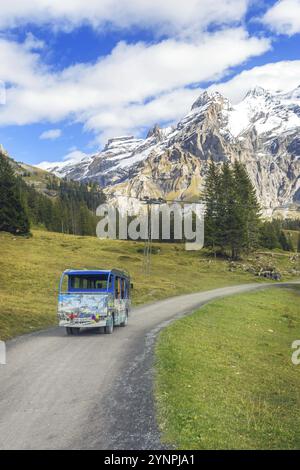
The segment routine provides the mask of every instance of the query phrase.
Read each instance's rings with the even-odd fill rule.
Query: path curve
[[[54,328],[19,337],[7,343],[7,364],[0,367],[0,449],[161,449],[158,431],[155,420],[152,388],[153,378],[153,347],[156,336],[159,330],[175,319],[192,311],[211,300],[226,296],[265,288],[278,285],[253,283],[222,288],[170,298],[133,309],[128,326],[124,328],[116,328],[112,336],[89,331],[83,332],[78,336],[66,336],[63,329]]]

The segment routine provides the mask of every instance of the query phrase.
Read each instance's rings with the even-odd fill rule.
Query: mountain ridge
[[[144,197],[162,197],[186,199],[197,198],[203,189],[208,161],[212,158],[218,165],[225,161],[232,162],[236,159],[244,163],[255,187],[264,215],[271,215],[280,207],[287,209],[300,205],[300,86],[288,92],[280,91],[273,93],[261,87],[255,87],[249,90],[241,102],[232,105],[228,99],[218,92],[204,91],[192,105],[191,110],[174,126],[161,128],[156,124],[149,131],[145,139],[139,139],[132,136],[123,136],[110,139],[102,151],[93,155],[87,155],[77,163],[63,162],[48,165],[44,162],[38,166],[49,171],[53,171],[56,175],[78,180],[95,180],[103,186],[109,198],[122,198],[124,205],[127,197],[138,200]]]

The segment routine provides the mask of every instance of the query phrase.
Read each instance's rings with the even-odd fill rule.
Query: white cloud
[[[95,131],[100,128],[102,132],[96,136],[95,143],[102,145],[110,138],[115,136],[132,134],[133,135],[140,135],[145,130],[155,123],[164,123],[174,124],[186,114],[200,93],[199,89],[178,88],[178,89],[166,93],[157,97],[146,104],[130,104],[126,106],[111,109],[104,111],[100,110],[87,121],[86,127]]]
[[[37,38],[30,32],[29,31],[26,35],[26,38],[24,43],[24,47],[25,49],[30,51],[33,50],[43,49],[45,45],[44,41],[41,40]]]
[[[1,66],[0,71],[0,79],[7,83],[24,88],[22,89],[29,88],[33,89],[35,88],[44,86],[43,79],[46,74],[46,70],[40,60],[40,52],[34,52],[29,49],[27,40],[22,44],[2,38],[0,37],[0,62]]]
[[[118,109],[114,108],[94,115],[87,121],[86,126],[92,129],[102,129],[98,142],[102,144],[110,137],[118,135],[123,135],[127,133],[138,134],[143,130],[156,122],[169,122],[174,124],[188,112],[192,104],[203,90],[199,89],[178,88],[178,89],[163,94],[146,104],[132,104]],[[250,88],[260,86],[275,92],[280,90],[285,91],[290,91],[300,85],[300,60],[298,61],[283,61],[255,67],[249,70],[245,70],[228,81],[210,86],[209,91],[217,90],[230,100],[234,104],[242,100]],[[122,114],[122,119],[118,118]]]
[[[220,79],[225,76],[230,68],[242,63],[250,57],[261,54],[270,48],[270,41],[264,38],[249,37],[248,33],[242,28],[230,28],[195,36],[193,40],[185,38],[166,39],[154,44],[139,43],[135,44],[119,43],[107,57],[101,57],[95,64],[79,64],[67,68],[61,72],[54,72],[42,65],[40,51],[29,51],[26,44],[22,45],[0,38],[0,63],[4,65],[0,72],[0,78],[12,85],[7,91],[7,105],[0,109],[0,125],[15,124],[20,125],[43,121],[56,122],[68,118],[84,123],[86,128],[107,136],[114,136],[120,128],[130,133],[138,127],[151,125],[154,120],[175,120],[183,111],[185,99],[187,108],[190,103],[190,97],[198,92],[186,89],[187,86],[204,81]]]
[[[57,139],[62,135],[62,131],[59,129],[51,129],[47,131],[45,131],[40,135],[40,139],[43,140],[48,140],[46,139],[53,140]]]
[[[42,169],[46,170],[52,167],[52,168],[57,167],[55,168],[63,167],[67,164],[73,165],[81,161],[82,159],[87,157],[87,154],[75,148],[74,149],[64,156],[63,157],[61,161],[54,162],[44,161],[41,162],[37,165],[36,166]]]
[[[79,150],[75,149],[74,149],[63,157],[63,161],[66,162],[74,164],[82,160],[82,158],[86,156],[87,155]]]
[[[262,22],[268,26],[272,30],[280,34],[292,35],[300,32],[300,0],[280,0],[268,10],[262,19]]]
[[[211,23],[222,24],[228,24],[241,20],[246,12],[249,0],[162,0],[63,0],[10,0],[1,4],[0,15],[0,28],[14,27],[21,24],[32,23],[43,25],[49,25],[55,28],[72,29],[84,23],[88,23],[96,28],[107,26],[113,28],[129,28],[133,26],[139,26],[151,28],[161,32],[179,32],[189,27],[190,31],[194,29],[203,30]]]
[[[255,67],[249,70],[245,70],[227,82],[212,86],[210,89],[218,90],[227,97],[234,103],[239,102],[245,95],[249,89],[254,87],[259,86],[271,91],[290,91],[300,85],[300,60],[293,61],[282,61]]]

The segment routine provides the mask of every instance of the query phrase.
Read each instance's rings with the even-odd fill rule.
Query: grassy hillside
[[[235,296],[210,303],[191,316],[182,319],[174,323],[160,334],[156,350],[157,366],[156,391],[160,423],[165,443],[176,445],[180,449],[300,449],[300,414],[300,366],[296,366],[291,362],[292,342],[300,337],[300,317],[299,312],[300,287],[293,289],[273,289]]]
[[[50,176],[53,181],[59,182],[59,178],[53,174],[44,170],[22,162],[18,162],[9,156],[7,152],[1,152],[1,148],[0,150],[1,154],[7,157],[13,169],[16,176],[21,176],[27,184],[34,187],[37,191],[48,195],[49,196],[56,196],[56,192],[47,189],[47,185]]]
[[[135,304],[148,302],[178,294],[247,282],[259,281],[259,279],[246,270],[255,263],[272,264],[282,269],[289,270],[295,266],[295,261],[291,262],[289,253],[267,253],[255,256],[243,262],[232,265],[226,261],[209,259],[203,251],[197,252],[185,252],[183,245],[154,244],[161,252],[152,256],[152,265],[150,277],[145,275],[142,268],[143,255],[140,251],[143,247],[143,243],[120,241],[100,240],[94,237],[84,237],[33,230],[33,237],[29,238],[16,237],[6,233],[0,233],[1,256],[0,261],[0,338],[5,339],[24,332],[56,324],[57,288],[61,272],[68,268],[107,268],[118,267],[129,271],[134,283],[133,300]],[[287,272],[286,279],[291,274]]]

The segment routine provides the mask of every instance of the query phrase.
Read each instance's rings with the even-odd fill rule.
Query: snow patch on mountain
[[[211,157],[218,163],[237,159],[244,162],[255,186],[262,205],[270,212],[276,207],[300,202],[300,169],[300,86],[290,92],[280,91],[273,93],[260,87],[251,88],[240,103],[233,105],[218,92],[203,92],[193,104],[190,111],[176,125],[163,128],[156,124],[148,132],[145,139],[129,136],[122,136],[110,139],[103,150],[93,155],[80,154],[77,162],[71,159],[61,162],[50,163],[44,162],[38,167],[54,172],[58,176],[79,180],[96,180],[105,188],[109,197],[122,197],[122,206],[126,198],[161,197],[177,198],[198,197],[203,187],[208,162]]]

